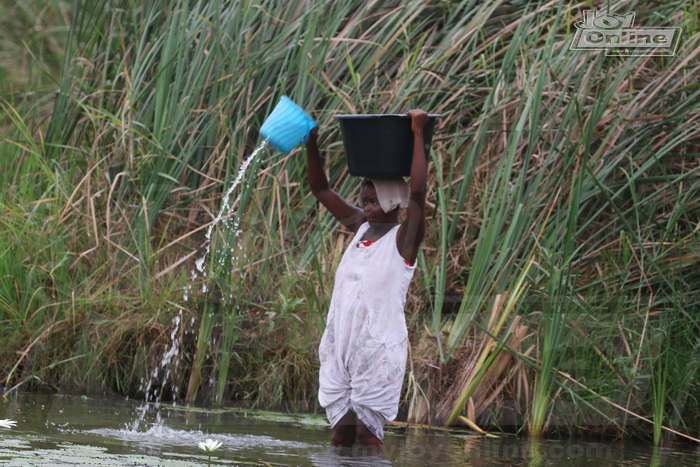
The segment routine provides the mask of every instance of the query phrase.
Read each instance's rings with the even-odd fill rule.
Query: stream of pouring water
[[[224,228],[229,228],[233,230],[232,241],[224,247],[229,250],[233,248],[233,244],[240,234],[240,219],[236,219],[235,213],[231,213],[231,208],[239,201],[242,190],[234,201],[230,202],[231,196],[243,179],[249,166],[267,145],[268,140],[266,138],[242,164],[235,178],[223,196],[219,212],[208,228],[205,237],[205,252],[195,263],[195,268],[191,272],[191,282],[184,287],[183,300],[187,303],[194,282],[201,276],[203,280],[201,289],[204,294],[208,291],[208,277],[205,266],[207,258],[211,252],[211,239],[214,228],[221,223]],[[175,304],[178,308],[178,314],[173,320],[173,327],[170,337],[170,347],[164,354],[159,365],[154,369],[149,381],[142,381],[141,389],[145,396],[145,402],[139,409],[139,417],[132,423],[131,431],[137,431],[149,408],[149,403],[154,403],[156,410],[156,425],[161,425],[160,411],[157,410],[161,402],[162,390],[168,383],[173,372],[177,370],[181,359],[179,353],[181,334],[180,330],[183,323],[183,306]],[[158,382],[161,371],[163,374],[157,394],[153,383]],[[173,395],[178,393],[180,387],[173,387]],[[190,325],[194,325],[195,321],[193,317]],[[186,334],[195,331],[185,331]],[[219,254],[220,259],[225,255]],[[230,220],[234,219],[232,226]],[[222,253],[218,249],[216,253]]]
[[[240,197],[240,193],[233,203],[228,202],[232,193],[240,183],[249,165],[265,147],[267,143],[267,138],[254,151],[242,164],[236,177],[229,188],[223,196],[221,206],[217,216],[209,226],[205,238],[205,251],[202,257],[195,261],[196,271],[192,269],[192,280],[197,279],[198,273],[202,275],[203,279],[202,292],[208,292],[208,287],[206,282],[207,276],[205,268],[205,261],[211,250],[211,238],[214,227],[224,220],[224,227],[231,227],[229,223],[232,216],[228,216],[225,220],[224,217],[231,211],[231,206],[236,204]],[[236,220],[233,226],[234,231],[233,240],[237,239],[240,232],[239,225],[240,221]],[[184,300],[188,302],[189,292],[191,289],[191,284],[185,288]]]

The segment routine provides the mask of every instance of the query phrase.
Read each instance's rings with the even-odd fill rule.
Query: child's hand
[[[428,121],[428,114],[424,111],[420,109],[413,109],[408,112],[408,115],[412,118],[411,127],[414,134],[422,133],[423,128]]]
[[[310,130],[308,138],[309,140],[312,139],[315,141],[317,140],[318,132],[318,127],[316,126]]]
[[[308,149],[309,145],[313,146],[311,147],[316,147],[317,145],[318,133],[318,127],[315,127],[310,130],[306,143]]]

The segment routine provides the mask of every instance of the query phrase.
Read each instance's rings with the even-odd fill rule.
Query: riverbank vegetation
[[[400,418],[416,423],[465,424],[544,435],[629,436],[655,441],[699,439],[700,286],[700,86],[699,3],[691,2],[432,1],[382,2],[171,0],[50,1],[0,2],[6,13],[0,20],[0,364],[0,383],[7,389],[107,393],[209,404],[248,404],[263,408],[316,411],[317,346],[323,327],[335,269],[349,237],[316,202],[306,184],[302,147],[285,156],[267,148],[246,170],[225,224],[215,225],[204,273],[192,274],[207,245],[206,234],[242,164],[259,144],[258,128],[283,93],[302,105],[318,120],[330,181],[341,194],[352,199],[361,182],[347,173],[336,114],[401,113],[416,107],[441,115],[430,156],[429,229],[406,309],[411,345]],[[606,56],[604,51],[571,51],[569,46],[584,11],[592,7],[621,14],[636,13],[635,27],[682,27],[675,56]]]

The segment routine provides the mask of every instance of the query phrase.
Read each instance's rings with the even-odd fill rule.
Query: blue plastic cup
[[[287,154],[299,144],[306,142],[311,130],[317,126],[316,122],[299,106],[286,96],[281,96],[280,101],[267,118],[260,129],[260,133],[263,137],[267,138],[272,146],[279,151]]]

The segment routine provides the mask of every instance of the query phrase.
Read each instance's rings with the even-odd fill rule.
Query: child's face
[[[363,209],[365,216],[370,225],[377,224],[384,224],[396,222],[395,217],[393,212],[385,213],[380,206],[374,186],[371,184],[367,184],[362,188],[360,199],[361,208]]]

